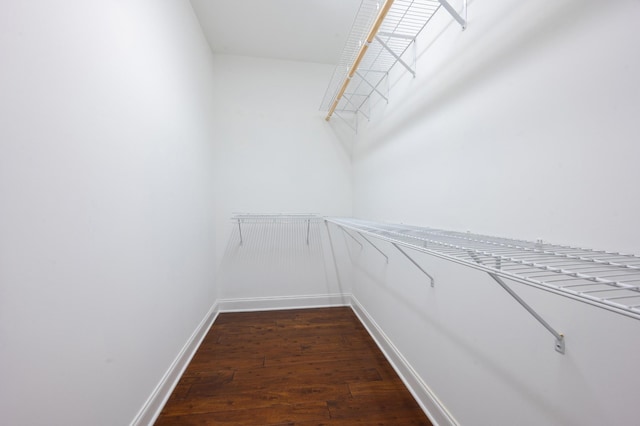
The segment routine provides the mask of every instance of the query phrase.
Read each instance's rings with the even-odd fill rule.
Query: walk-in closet
[[[638,124],[640,115],[640,2],[636,0],[593,1],[425,0],[97,0],[33,1],[0,1],[0,425],[394,425],[634,425],[639,419],[636,361],[640,345],[640,203],[636,186],[640,181]]]

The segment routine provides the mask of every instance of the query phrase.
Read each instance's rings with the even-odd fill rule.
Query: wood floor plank
[[[156,423],[162,425],[248,425],[274,426],[295,425],[301,426],[322,425],[338,426],[347,425],[427,425],[431,424],[350,308],[304,309],[261,312],[220,314],[170,397]]]
[[[341,361],[356,360],[362,365],[370,365],[377,368],[377,364],[384,360],[384,356],[373,353],[367,349],[360,349],[358,350],[318,352],[306,351],[296,354],[283,353],[279,355],[265,354],[264,365],[266,367],[285,365],[292,365],[304,363],[326,361]]]
[[[243,369],[250,369],[259,368],[264,366],[265,359],[264,355],[254,355],[253,353],[249,355],[243,352],[235,352],[224,354],[214,354],[207,356],[194,357],[190,364],[191,368],[184,372],[186,376],[195,375],[207,375],[206,373],[213,371],[214,372],[224,369],[230,369],[234,370]]]
[[[245,381],[249,386],[252,383],[278,383],[282,382],[291,383],[304,383],[335,384],[346,383],[350,381],[370,381],[383,380],[376,368],[368,367],[364,367],[356,361],[328,361],[326,362],[314,362],[255,369],[256,370],[242,370],[236,371],[234,381],[239,382]]]
[[[318,420],[326,422],[330,420],[329,412],[325,403],[313,402],[314,403],[291,404],[275,404],[265,407],[217,411],[204,414],[197,414],[160,417],[155,425],[218,425],[271,426],[286,424],[293,425],[303,421],[310,421],[317,424]]]
[[[419,407],[407,391],[408,394],[388,393],[373,395],[358,396],[348,399],[341,399],[334,401],[329,401],[328,406],[332,419],[348,419],[361,421],[369,419],[372,425],[381,416],[393,424],[403,424],[404,421],[421,419],[425,415],[418,416]]]

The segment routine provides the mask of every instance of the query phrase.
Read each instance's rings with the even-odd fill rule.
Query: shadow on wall
[[[393,139],[393,135],[419,121],[427,120],[432,112],[442,109],[484,81],[496,78],[508,68],[510,64],[531,53],[552,43],[561,35],[590,16],[603,14],[603,8],[596,2],[583,2],[576,0],[570,0],[540,7],[532,3],[523,2],[510,4],[501,15],[495,17],[492,23],[486,23],[482,26],[490,29],[480,34],[473,34],[470,41],[454,52],[428,75],[418,76],[416,83],[425,87],[413,87],[396,106],[412,105],[410,110],[393,108],[388,107],[387,118],[402,114],[392,125],[383,127],[362,147],[359,153],[365,155]],[[416,59],[421,59],[456,22],[451,21],[437,35],[433,36],[427,46],[419,52]],[[402,70],[390,85],[391,91],[407,76],[408,72]],[[473,16],[470,11],[470,28],[473,24]],[[512,23],[506,29],[502,22]],[[430,82],[441,82],[434,85]],[[428,93],[424,90],[428,85]]]
[[[335,282],[335,270],[330,250],[326,242],[326,231],[323,220],[319,218],[291,220],[276,218],[268,219],[240,219],[232,223],[232,229],[220,268],[221,297],[228,298],[277,297],[342,292],[340,284]]]

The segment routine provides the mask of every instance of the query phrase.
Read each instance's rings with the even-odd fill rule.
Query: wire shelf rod
[[[640,295],[628,295],[624,296],[619,296],[609,297],[606,299],[611,300],[619,299],[632,298],[636,298],[640,297]]]
[[[605,289],[591,290],[585,291],[582,293],[588,294],[601,292],[618,291],[633,291],[638,292],[638,287],[632,288],[634,287],[630,288],[611,288]],[[640,295],[640,294],[633,296],[629,296],[632,297],[639,297]]]
[[[587,266],[579,266],[571,269],[572,274],[575,273],[589,273],[591,277],[598,278],[606,278],[603,276],[595,276],[596,273],[600,273],[613,272],[617,270],[613,269],[607,269],[605,270],[597,268],[599,267],[595,265],[591,267]],[[551,276],[556,276],[555,274],[551,274],[541,271],[538,277]],[[562,270],[567,270],[563,268]]]
[[[550,284],[557,285],[553,283],[570,283],[568,284],[561,284],[556,286],[563,288],[567,288],[580,287],[593,286],[604,285],[615,286],[616,283],[608,284],[592,281],[594,280],[589,280],[582,278],[577,277],[573,278],[573,284],[570,276],[566,278],[562,279],[549,280],[545,280],[545,282]],[[580,280],[583,282],[574,282]]]
[[[602,278],[608,278],[606,279],[613,278],[622,276],[627,277],[640,277],[640,273],[632,272],[631,272],[627,274],[622,273],[618,273],[611,275],[604,275],[600,277]]]

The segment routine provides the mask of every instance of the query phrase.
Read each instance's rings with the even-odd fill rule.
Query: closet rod
[[[348,74],[344,81],[340,90],[325,119],[327,121],[329,121],[338,104],[357,69],[370,44],[374,39],[379,29],[394,1],[395,0],[387,0],[381,9],[370,31],[366,40],[362,45],[358,54],[352,65]]]

